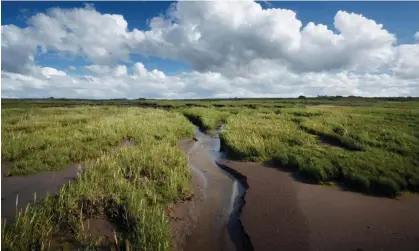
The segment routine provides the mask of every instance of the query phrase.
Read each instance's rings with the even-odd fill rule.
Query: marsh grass
[[[73,163],[96,158],[114,148],[124,139],[130,139],[136,142],[141,140],[137,135],[142,135],[140,131],[148,130],[148,134],[158,139],[165,137],[175,138],[177,132],[185,134],[178,128],[172,128],[173,118],[158,110],[152,110],[155,112],[141,112],[149,110],[133,108],[101,107],[79,107],[77,108],[62,108],[4,109],[2,123],[2,158],[13,163],[7,175],[18,175],[34,173],[41,171],[62,169]],[[142,121],[154,120],[156,131],[151,128],[142,128]],[[177,129],[173,133],[167,133]]]
[[[165,210],[168,204],[189,196],[190,171],[187,165],[187,160],[183,152],[176,147],[177,139],[193,136],[193,127],[182,115],[159,110],[128,108],[103,108],[73,108],[65,110],[70,117],[75,111],[87,116],[91,114],[99,116],[74,130],[86,130],[93,137],[104,138],[108,135],[119,140],[127,136],[134,140],[135,145],[117,149],[90,161],[88,165],[74,181],[62,187],[56,196],[46,198],[29,206],[17,216],[14,222],[2,222],[2,250],[45,250],[60,241],[54,236],[61,236],[71,240],[72,246],[86,250],[96,250],[101,244],[101,240],[90,235],[83,223],[90,218],[101,215],[118,226],[114,239],[115,250],[170,250],[170,234]],[[53,109],[52,111],[38,110],[31,110],[31,114],[56,113],[66,117]],[[73,135],[66,144],[75,145],[71,140],[77,141],[80,139]],[[65,154],[58,146],[58,153]],[[68,242],[59,244],[64,248]],[[40,135],[49,136],[35,130]],[[57,123],[53,119],[52,124]]]
[[[227,117],[231,115],[230,109],[201,108],[203,107],[193,107],[195,108],[184,109],[180,110],[190,121],[199,127],[203,130],[209,130],[214,129],[221,124],[225,123]]]
[[[247,110],[228,117],[221,136],[222,146],[232,158],[253,161],[273,160],[280,166],[295,170],[304,177],[316,183],[325,183],[336,180],[343,182],[352,189],[368,193],[378,193],[393,197],[405,190],[419,192],[419,186],[419,111],[415,106],[409,107],[385,107],[368,108],[352,107],[327,107],[287,108],[269,111],[256,109],[251,111]]]

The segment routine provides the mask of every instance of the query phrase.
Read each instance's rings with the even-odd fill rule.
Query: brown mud
[[[203,189],[204,179],[197,172],[192,170],[191,175],[192,176],[190,190],[192,192],[192,196],[186,200],[179,202],[168,207],[168,215],[170,219],[170,228],[172,239],[172,246],[174,250],[183,250],[185,245],[186,237],[191,234],[196,223],[198,218],[199,212],[199,208],[203,199]],[[182,149],[188,157],[189,155],[189,151],[193,146],[195,142],[193,139],[183,139],[178,142],[178,147]]]
[[[90,244],[86,243],[96,243],[94,250],[103,251],[118,250],[117,244],[115,240],[115,235],[121,231],[118,226],[110,221],[105,215],[99,215],[94,217],[83,220],[83,227],[82,231],[85,236],[85,243],[81,243],[75,240],[73,236],[69,235],[62,234],[53,234],[48,250],[60,251],[63,250],[88,250]]]
[[[249,186],[245,198],[241,219],[243,225],[252,242],[254,250],[320,250],[324,251],[347,250],[367,251],[372,250],[392,250],[409,251],[419,250],[419,195],[404,195],[397,199],[369,196],[362,194],[342,190],[337,187],[308,184],[296,180],[293,173],[255,163],[224,160],[219,159],[217,163],[232,172]]]

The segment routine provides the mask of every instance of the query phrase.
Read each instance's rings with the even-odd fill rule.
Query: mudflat
[[[419,195],[404,195],[397,199],[370,196],[342,190],[336,187],[329,187],[304,183],[296,180],[291,173],[274,168],[255,163],[242,162],[227,160],[218,160],[219,164],[235,171],[244,176],[243,180],[249,186],[245,198],[245,203],[241,216],[241,220],[245,230],[251,240],[254,250],[348,250],[394,250],[413,251],[419,250]]]

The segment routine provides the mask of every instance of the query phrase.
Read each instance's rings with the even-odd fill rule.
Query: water
[[[5,177],[3,173],[4,173],[11,167],[11,163],[3,162],[2,165],[1,190],[1,215],[2,219],[7,219],[8,222],[12,221],[16,215],[16,213],[25,208],[28,204],[33,203],[35,198],[38,201],[44,198],[48,195],[53,195],[57,194],[62,186],[69,183],[78,176],[86,164],[73,164],[63,169],[54,171],[46,171],[24,176],[13,176]],[[133,145],[133,142],[128,139],[125,139],[114,149],[109,152]]]
[[[199,214],[196,226],[192,229],[192,234],[187,237],[184,250],[188,251],[197,250],[203,251],[208,250],[248,250],[243,243],[248,243],[240,222],[239,216],[245,189],[233,176],[219,167],[216,162],[218,158],[222,158],[220,151],[219,129],[215,131],[212,135],[205,134],[196,127],[196,137],[198,140],[188,153],[189,159],[189,164],[193,172],[197,172],[202,177],[204,190],[204,199],[200,205]]]
[[[27,176],[16,176],[4,177],[2,174],[1,187],[2,187],[1,194],[2,199],[1,208],[1,215],[2,219],[7,219],[8,222],[12,221],[18,211],[25,208],[27,204],[32,203],[36,194],[37,201],[46,197],[48,195],[54,195],[59,191],[61,187],[77,177],[80,170],[80,165],[75,164],[61,170],[42,172]]]

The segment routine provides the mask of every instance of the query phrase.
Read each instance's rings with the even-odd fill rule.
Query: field
[[[190,173],[186,156],[176,145],[178,140],[193,137],[194,128],[188,119],[207,131],[222,124],[221,143],[229,158],[245,161],[268,162],[278,168],[294,171],[305,181],[322,184],[336,184],[352,190],[372,195],[397,196],[404,192],[419,192],[419,99],[371,99],[351,98],[301,99],[208,100],[196,101],[117,100],[99,101],[77,100],[2,100],[2,163],[10,163],[4,176],[31,175],[38,172],[59,170],[75,163],[84,163],[83,171],[74,181],[63,186],[56,196],[49,196],[28,207],[16,217],[15,222],[2,223],[2,248],[9,250],[46,249],[50,246],[67,245],[93,251],[102,246],[111,245],[117,250],[171,250],[168,218],[164,211],[170,204],[190,197]],[[97,236],[88,223],[99,218],[111,223],[115,227],[111,244]],[[120,146],[125,140],[132,143],[125,146]]]

